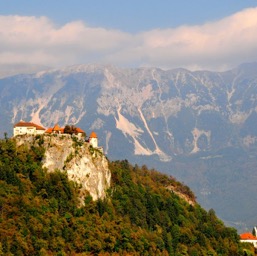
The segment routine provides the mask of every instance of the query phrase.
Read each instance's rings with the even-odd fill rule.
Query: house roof
[[[89,137],[90,138],[97,138],[97,134],[93,131],[92,131]]]
[[[38,130],[45,130],[45,128],[32,122],[26,122],[21,120],[21,121],[15,124],[14,127],[14,128],[19,127],[35,127],[37,131]]]
[[[242,233],[244,234],[240,234],[240,239],[243,240],[257,240],[257,237],[256,237],[250,233]]]
[[[47,133],[52,133],[53,132],[53,128],[49,128],[44,132]]]
[[[77,127],[76,130],[77,133],[85,133],[81,128]]]
[[[59,125],[57,124],[53,127],[51,127],[46,130],[46,134],[47,133],[59,132],[64,133],[64,129],[66,128],[61,127],[63,128],[59,127]],[[79,133],[85,133],[82,129],[78,128],[76,128],[76,132]]]
[[[54,131],[61,131],[61,129],[58,124],[54,124],[56,125],[51,129]]]
[[[58,132],[64,133],[64,128],[60,128],[57,123],[54,127],[51,127],[46,130],[45,133],[52,133],[57,131]]]

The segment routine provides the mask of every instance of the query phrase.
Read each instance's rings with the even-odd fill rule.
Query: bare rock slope
[[[83,141],[69,135],[43,135],[41,141],[45,149],[45,152],[43,160],[43,166],[50,172],[58,169],[67,173],[69,179],[76,182],[81,187],[80,192],[80,199],[83,204],[84,197],[89,193],[92,196],[93,200],[102,199],[106,196],[106,190],[110,187],[111,177],[111,173],[108,167],[108,162],[104,154],[90,146],[89,143]],[[24,144],[31,145],[35,142],[36,138],[33,136],[20,136],[17,140],[18,145]]]

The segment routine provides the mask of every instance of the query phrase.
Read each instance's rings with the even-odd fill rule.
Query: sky
[[[206,70],[221,71],[233,68],[243,63],[257,61],[257,0],[225,0],[221,1],[213,0],[132,0],[128,1],[114,0],[33,0],[0,0],[0,65],[41,65],[51,67],[60,67],[79,64],[104,64],[122,67],[156,67],[164,69],[185,68],[192,70]]]

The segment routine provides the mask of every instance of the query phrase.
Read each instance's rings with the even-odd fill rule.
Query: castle
[[[44,134],[46,129],[38,125],[31,122],[26,122],[21,120],[21,121],[15,124],[13,130],[13,136],[28,134],[33,135],[37,135]]]
[[[53,134],[75,134],[78,138],[82,138],[85,136],[85,132],[81,129],[77,127],[71,126],[60,127],[57,123],[54,127],[49,127],[51,128],[46,129],[43,127],[32,122],[26,122],[22,120],[21,121],[15,124],[13,128],[13,136],[23,135],[27,134],[28,135],[32,135]],[[95,148],[99,148],[98,145],[98,139],[97,134],[93,131],[92,131],[87,142],[88,142]]]

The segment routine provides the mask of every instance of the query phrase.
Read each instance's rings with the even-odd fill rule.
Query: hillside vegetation
[[[24,146],[16,147],[14,140],[6,138],[0,141],[0,255],[243,255],[243,250],[240,246],[238,236],[234,228],[226,228],[211,209],[208,213],[196,203],[194,196],[190,189],[175,180],[154,170],[148,170],[146,166],[140,167],[130,165],[127,160],[108,163],[112,174],[112,184],[108,192],[108,196],[103,200],[93,201],[89,194],[85,199],[85,206],[78,208],[78,200],[79,184],[69,181],[66,174],[58,170],[48,173],[42,166],[41,161],[44,155],[44,147],[32,145],[30,149]],[[180,192],[189,200],[182,199],[178,195]]]

